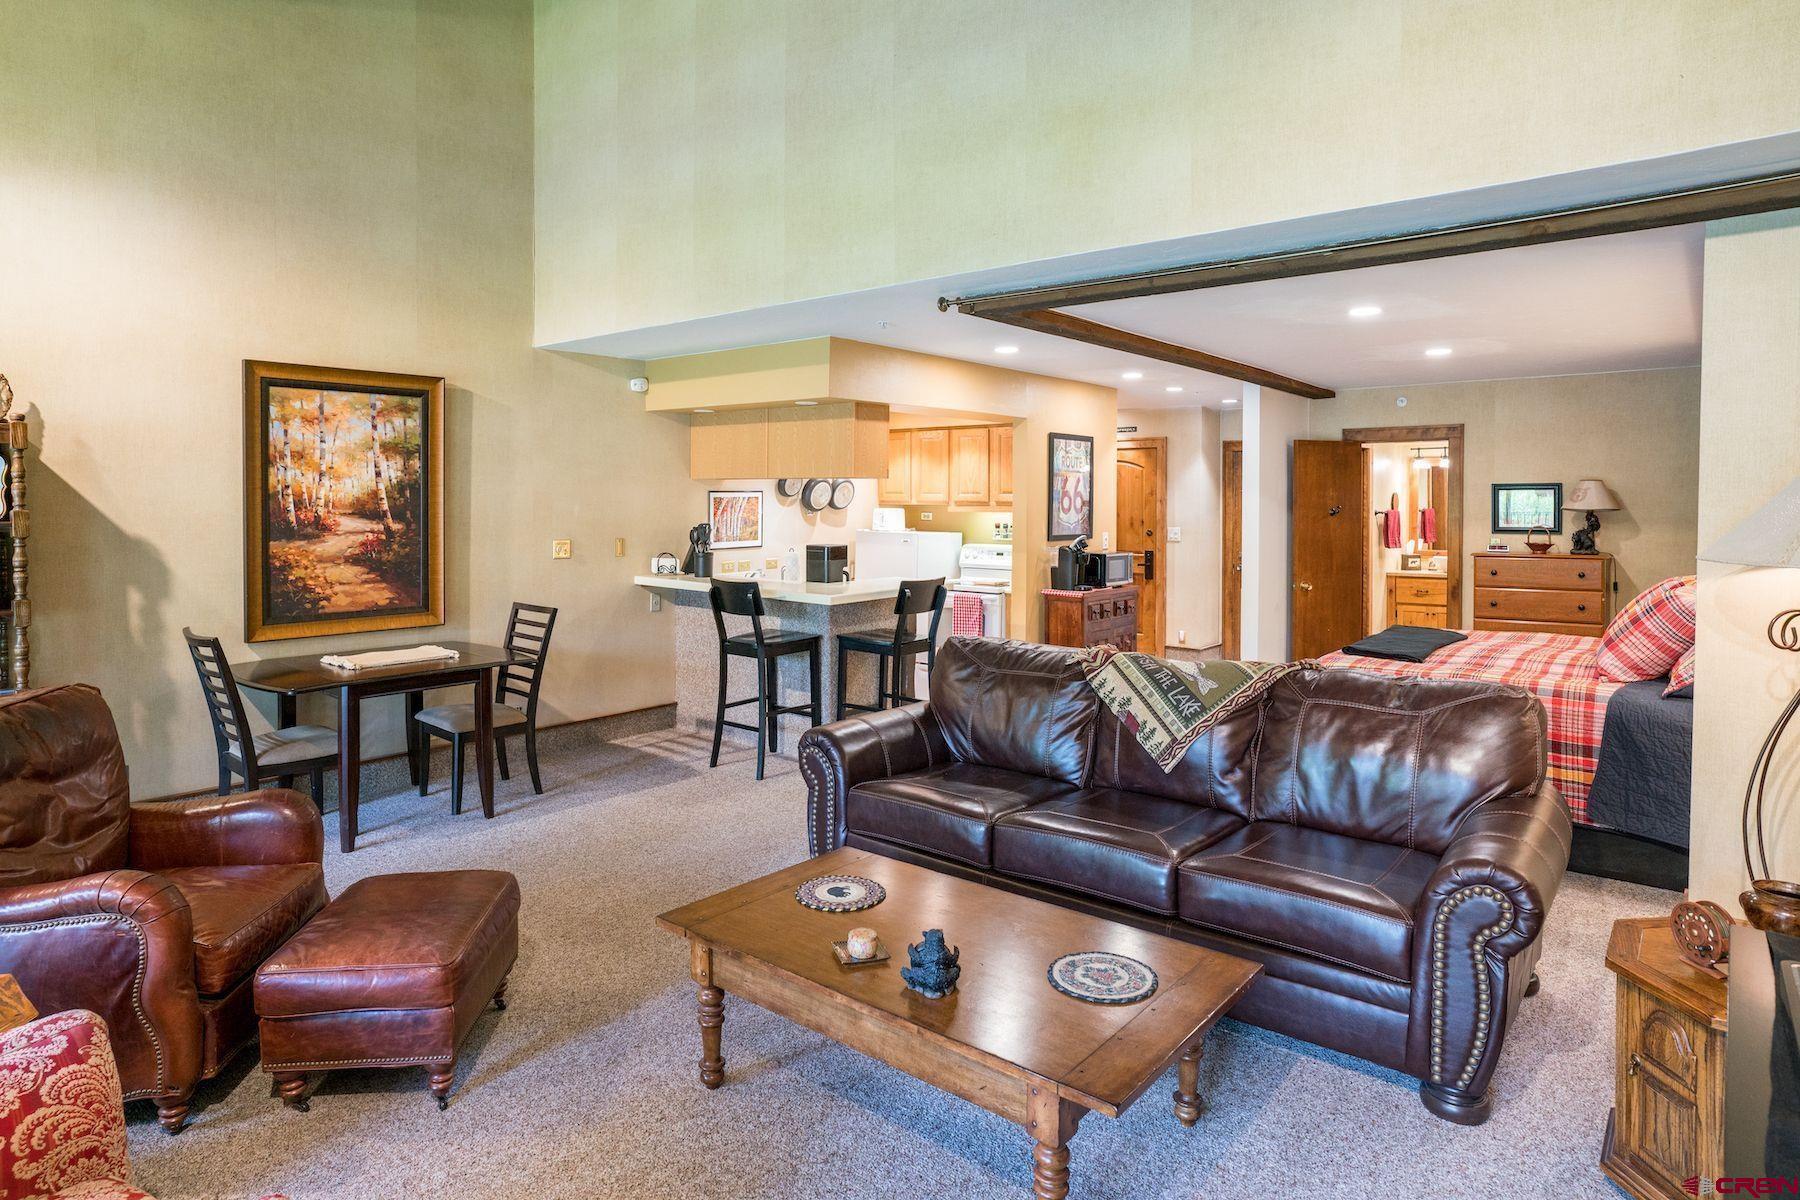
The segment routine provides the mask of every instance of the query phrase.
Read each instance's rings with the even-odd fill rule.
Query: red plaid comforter
[[[1575,822],[1587,824],[1586,802],[1596,768],[1607,704],[1613,693],[1624,684],[1601,678],[1595,662],[1599,639],[1584,636],[1475,631],[1465,640],[1432,652],[1423,664],[1359,657],[1336,651],[1320,657],[1323,666],[1402,676],[1485,681],[1521,686],[1539,697],[1548,712],[1548,777],[1568,804]]]

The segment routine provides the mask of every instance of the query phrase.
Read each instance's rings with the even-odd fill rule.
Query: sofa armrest
[[[97,1013],[107,1023],[127,1096],[163,1096],[189,1088],[200,1072],[201,1020],[194,978],[192,917],[186,898],[172,882],[153,873],[124,869],[63,880],[0,889],[0,970],[15,976],[22,991],[43,1012],[79,1008]]]
[[[297,791],[278,788],[237,795],[137,805],[131,807],[128,856],[131,866],[146,870],[206,866],[252,866],[323,862],[323,821],[314,803]]]
[[[1413,959],[1414,989],[1409,1055],[1428,1084],[1467,1097],[1484,1095],[1512,1012],[1528,985],[1538,937],[1567,868],[1572,845],[1572,826],[1566,804],[1547,782],[1533,792],[1505,796],[1480,805],[1463,820],[1419,902],[1415,914]]]
[[[842,846],[846,840],[845,802],[850,789],[862,782],[908,773],[951,760],[950,752],[928,702],[852,716],[808,731],[802,736],[798,748],[800,767],[808,788],[808,853],[815,857]]]

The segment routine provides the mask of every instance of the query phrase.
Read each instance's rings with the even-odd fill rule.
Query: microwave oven
[[[1134,578],[1133,554],[1114,552],[1089,554],[1086,564],[1086,581],[1089,586],[1102,587],[1131,584]]]

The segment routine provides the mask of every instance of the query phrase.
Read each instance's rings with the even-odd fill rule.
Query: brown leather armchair
[[[0,972],[10,972],[42,1011],[83,1008],[101,1014],[109,1027],[126,1099],[154,1098],[165,1130],[179,1132],[196,1082],[211,1077],[256,1034],[251,984],[256,967],[325,904],[322,822],[313,803],[295,791],[279,790],[142,806],[129,804],[127,771],[113,719],[97,688],[68,684],[0,698]]]

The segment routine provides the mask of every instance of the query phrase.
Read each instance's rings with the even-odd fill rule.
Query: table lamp
[[[1575,532],[1571,540],[1571,553],[1588,555],[1597,554],[1594,538],[1601,526],[1596,513],[1600,511],[1617,511],[1622,507],[1617,498],[1601,479],[1581,479],[1570,492],[1563,507],[1565,511],[1586,511],[1585,527]]]
[[[1800,935],[1800,883],[1772,879],[1767,852],[1765,810],[1768,805],[1767,784],[1776,749],[1800,707],[1800,692],[1796,692],[1773,724],[1754,761],[1745,792],[1741,817],[1745,865],[1753,887],[1739,897],[1750,923],[1760,929]],[[1795,480],[1759,510],[1737,525],[1699,556],[1702,562],[1770,568],[1800,568],[1800,480]],[[1800,608],[1779,611],[1770,620],[1766,633],[1772,646],[1790,652],[1800,651]]]

